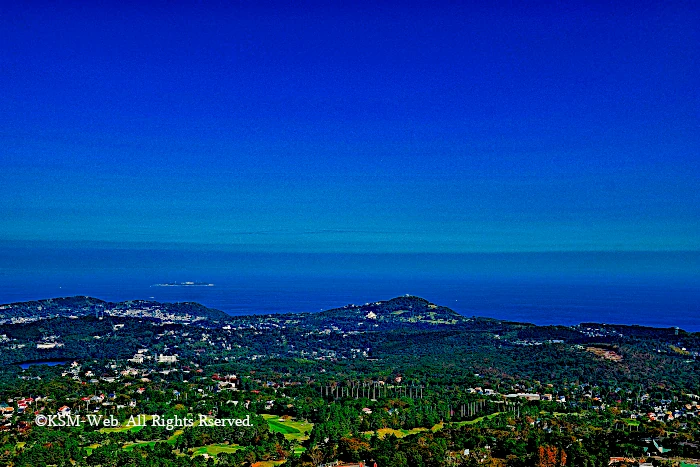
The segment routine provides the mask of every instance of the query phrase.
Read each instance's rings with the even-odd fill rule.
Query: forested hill
[[[104,311],[107,305],[105,301],[95,298],[83,296],[76,296],[72,297],[53,298],[35,301],[21,302],[0,305],[0,322],[6,322],[19,319],[38,319],[58,317],[79,316],[93,315],[98,311]]]
[[[221,322],[247,318],[245,317],[232,317],[224,312],[193,302],[163,303],[154,301],[132,300],[114,303],[87,296],[75,296],[0,305],[0,324],[30,322],[43,319],[58,318],[72,318],[90,316],[112,316],[157,319],[161,321],[184,322]],[[372,323],[383,326],[408,326],[421,328],[425,326],[462,324],[470,321],[447,307],[436,305],[422,298],[413,296],[403,296],[388,300],[369,303],[360,306],[350,305],[317,313],[304,313],[297,316],[305,325],[312,326],[331,323],[341,324],[345,322],[352,323],[354,328],[359,323]]]
[[[402,296],[390,300],[368,303],[360,306],[354,305],[347,305],[343,307],[324,311],[318,314],[324,318],[341,319],[364,319],[387,323],[412,323],[435,324],[455,324],[465,322],[465,318],[450,308],[436,305],[422,298],[414,296]]]
[[[49,299],[0,305],[0,324],[5,323],[33,321],[40,319],[63,317],[80,317],[101,314],[147,318],[157,318],[162,320],[183,321],[222,321],[228,319],[228,315],[222,311],[206,307],[200,304],[192,302],[164,303],[141,300],[133,300],[115,303],[101,300],[97,298],[82,296]]]

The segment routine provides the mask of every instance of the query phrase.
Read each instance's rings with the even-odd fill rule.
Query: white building
[[[160,363],[177,363],[177,355],[167,355],[159,354],[158,357],[157,362]]]

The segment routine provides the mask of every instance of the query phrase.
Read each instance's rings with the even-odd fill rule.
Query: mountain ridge
[[[29,301],[0,304],[0,324],[4,323],[21,322],[62,317],[72,318],[103,314],[138,317],[150,317],[135,312],[150,310],[154,316],[163,320],[172,319],[173,315],[190,317],[197,320],[224,321],[234,318],[223,311],[208,307],[196,302],[178,302],[174,303],[140,299],[111,302],[88,296],[71,296]],[[314,318],[348,321],[366,320],[371,322],[387,324],[452,324],[463,323],[469,320],[450,308],[435,304],[421,297],[406,295],[385,300],[356,305],[352,304],[319,312],[302,313],[298,315]]]
[[[149,313],[166,320],[171,317],[180,316],[188,316],[194,319],[214,321],[223,321],[229,318],[228,314],[220,310],[210,308],[196,302],[161,302],[150,300],[129,300],[118,302],[110,302],[87,296],[72,296],[70,297],[60,297],[23,302],[16,302],[0,305],[0,324],[12,322],[19,322],[62,317],[71,318],[103,314],[121,314],[136,310],[143,310],[141,317],[149,318]]]
[[[319,312],[321,316],[337,319],[356,319],[360,318],[380,322],[401,322],[435,324],[455,324],[468,321],[468,319],[448,307],[437,305],[423,298],[410,295],[405,295],[387,300],[367,303],[363,305],[349,305]]]

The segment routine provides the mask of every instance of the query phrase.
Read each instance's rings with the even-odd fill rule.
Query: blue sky
[[[296,7],[228,5],[205,3],[79,6],[23,2],[4,8],[0,18],[0,187],[0,242],[73,242],[145,245],[217,246],[255,252],[483,252],[700,249],[700,150],[698,74],[700,11],[694,2],[609,3],[593,6],[535,3],[527,7],[441,4],[402,6],[388,4],[308,4]]]

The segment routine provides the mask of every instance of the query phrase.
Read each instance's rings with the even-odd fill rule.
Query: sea
[[[110,301],[141,299],[165,302],[195,302],[236,315],[321,311],[350,304],[363,304],[409,294],[446,306],[465,316],[477,316],[545,325],[571,325],[587,322],[681,328],[688,331],[700,332],[700,252],[473,253],[461,254],[253,253],[207,249],[165,249],[93,247],[57,248],[50,245],[43,249],[16,246],[0,249],[0,304],[57,297],[84,295]],[[186,282],[204,283],[213,285],[162,285]]]

